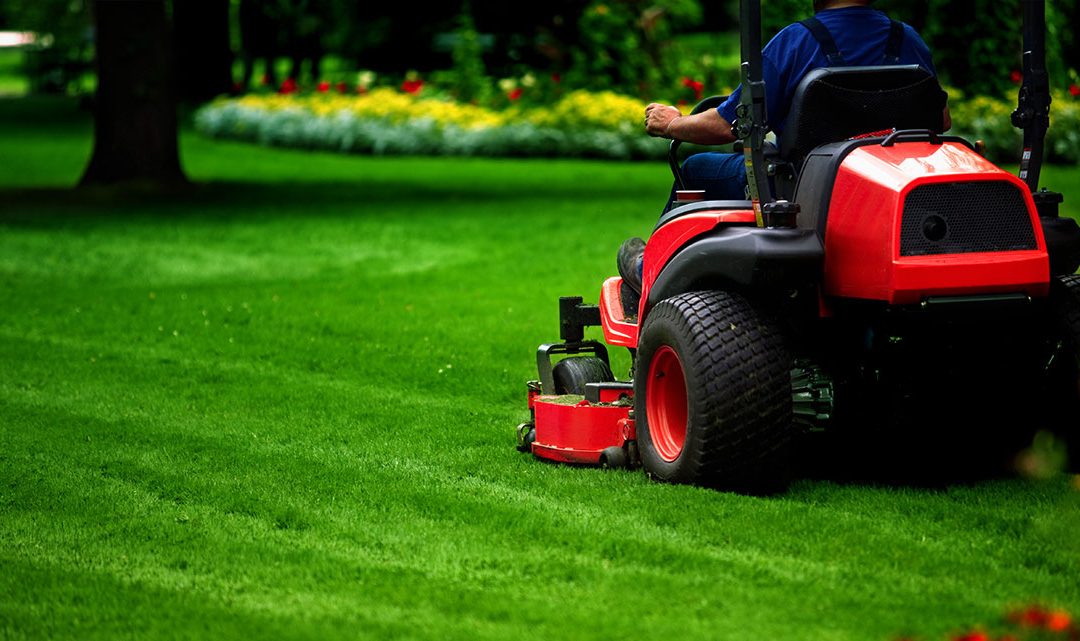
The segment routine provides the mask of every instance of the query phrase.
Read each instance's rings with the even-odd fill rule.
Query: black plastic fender
[[[740,226],[731,226],[714,230],[693,240],[674,254],[650,288],[648,302],[650,307],[669,297],[690,291],[727,288],[746,289],[796,289],[820,282],[824,259],[824,247],[815,229],[763,228]]]

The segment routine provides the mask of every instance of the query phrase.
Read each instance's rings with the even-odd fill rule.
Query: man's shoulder
[[[786,26],[777,33],[768,44],[767,49],[777,49],[788,51],[804,46],[816,46],[816,41],[807,27],[800,22],[796,22]]]
[[[816,17],[828,26],[859,26],[876,23],[881,24],[887,24],[890,19],[888,15],[881,11],[868,6],[854,6],[823,10],[816,13]]]

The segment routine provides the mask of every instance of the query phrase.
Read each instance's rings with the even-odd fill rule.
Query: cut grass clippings
[[[524,381],[535,376],[535,346],[557,338],[557,296],[580,294],[593,301],[623,238],[649,232],[670,183],[663,164],[350,157],[262,149],[183,135],[183,161],[197,188],[175,195],[69,192],[89,152],[89,123],[63,106],[0,102],[0,194],[0,354],[0,636],[11,639],[260,638],[885,640],[908,636],[930,640],[996,620],[1017,603],[1080,613],[1080,493],[1064,477],[1042,483],[1009,477],[942,485],[839,482],[843,470],[820,470],[777,497],[759,498],[649,482],[642,474],[543,464],[514,451],[514,426],[526,417]],[[1046,183],[1080,195],[1077,173],[1050,168]],[[614,370],[624,374],[629,363],[620,352]]]

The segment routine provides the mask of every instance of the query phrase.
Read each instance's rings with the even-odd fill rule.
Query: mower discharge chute
[[[1050,103],[1042,43],[1045,26],[1043,0],[1024,0],[1024,80],[1013,122],[1026,133],[1020,178],[989,163],[966,139],[943,135],[943,96],[936,78],[917,66],[843,67],[812,70],[798,85],[779,150],[766,143],[759,0],[741,0],[743,93],[735,129],[745,145],[750,201],[678,201],[660,220],[645,246],[640,307],[633,316],[623,309],[620,277],[605,280],[596,306],[565,298],[560,302],[561,343],[541,346],[537,357],[540,380],[528,383],[531,421],[518,427],[518,447],[541,458],[570,463],[643,466],[656,479],[737,488],[772,484],[783,476],[798,436],[803,432],[875,424],[906,426],[929,414],[956,415],[955,426],[980,439],[1017,421],[1054,422],[1075,432],[1080,395],[1080,233],[1074,220],[1057,216],[1061,195],[1037,188]],[[633,359],[632,381],[615,382],[602,343],[584,340],[584,326],[602,326],[606,344],[630,349]],[[673,142],[670,162],[678,185],[683,185]],[[703,102],[695,111],[717,106],[714,99]]]

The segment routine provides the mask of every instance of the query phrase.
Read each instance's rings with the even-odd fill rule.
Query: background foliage
[[[737,31],[737,2],[704,3],[699,0],[563,0],[512,7],[495,0],[440,3],[417,13],[409,3],[370,5],[342,0],[274,0],[253,3],[268,17],[260,27],[276,31],[267,38],[284,58],[299,41],[315,47],[320,55],[335,58],[333,69],[374,69],[387,73],[472,67],[472,74],[461,77],[463,97],[482,89],[470,79],[485,74],[495,77],[519,75],[526,69],[542,74],[557,73],[576,88],[612,90],[644,98],[663,94],[685,76],[710,80],[706,91],[717,92],[737,76],[730,67],[733,41],[714,34]],[[966,94],[999,96],[1014,89],[1010,73],[1020,68],[1020,3],[994,0],[925,0],[915,3],[898,0],[880,0],[874,5],[919,29],[931,48],[943,79]],[[53,73],[65,63],[86,64],[91,43],[87,0],[7,0],[0,8],[0,27],[27,29],[51,34],[53,45],[41,73]],[[1076,81],[1080,62],[1080,43],[1074,26],[1080,23],[1080,0],[1048,0],[1048,57],[1055,87],[1064,87]],[[811,0],[763,0],[764,38],[811,13]],[[234,23],[233,50],[239,60],[246,45],[239,24]],[[242,0],[231,0],[235,22]]]
[[[307,92],[335,87],[342,92],[392,86],[423,97],[458,101],[515,116],[525,107],[554,109],[572,91],[611,92],[643,100],[658,100],[690,106],[706,95],[727,94],[738,82],[737,2],[705,3],[700,0],[561,0],[516,8],[491,0],[443,3],[420,14],[407,4],[372,6],[338,0],[216,0],[232,7],[236,92]],[[502,122],[497,128],[448,128],[412,110],[417,119],[381,130],[379,121],[366,121],[355,113],[330,120],[325,108],[282,110],[221,109],[220,104],[200,112],[200,127],[214,135],[244,137],[293,146],[404,153],[573,154],[622,158],[652,157],[661,146],[652,141],[629,142],[637,134],[635,118],[612,127]],[[933,51],[940,76],[950,89],[956,133],[987,141],[992,158],[1012,159],[1020,142],[1007,117],[1015,100],[1020,64],[1020,3],[985,0],[880,0],[874,5],[920,30]],[[24,56],[37,91],[81,92],[88,84],[79,80],[93,58],[88,0],[9,0],[0,7],[0,27],[33,29],[48,35]],[[1073,25],[1080,23],[1080,0],[1047,0],[1047,53],[1055,95],[1048,159],[1075,163],[1080,157],[1078,41]],[[811,12],[811,0],[763,0],[765,38]],[[255,26],[241,18],[254,10],[262,18]],[[246,81],[255,67],[262,70],[248,86]],[[333,126],[346,127],[340,133],[328,133]],[[406,135],[420,136],[415,142],[404,142]],[[564,111],[569,121],[582,116]]]

